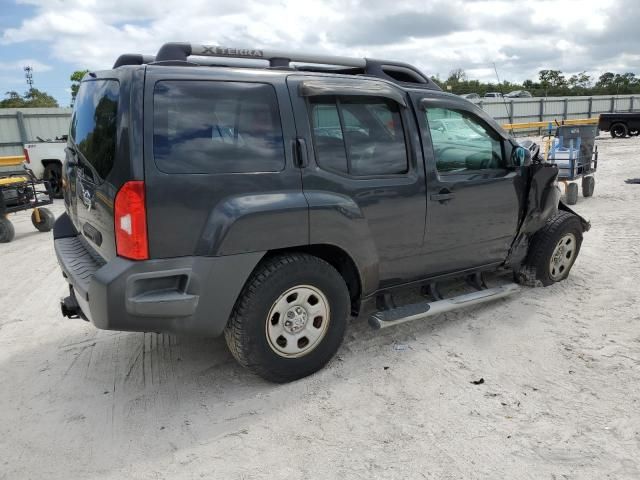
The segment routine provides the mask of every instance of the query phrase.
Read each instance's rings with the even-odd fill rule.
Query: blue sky
[[[53,56],[47,44],[37,40],[9,44],[0,43],[0,96],[8,91],[13,90],[24,93],[27,89],[23,67],[30,64],[33,68],[34,87],[44,90],[56,98],[61,106],[68,106],[70,101],[69,82],[70,73],[75,69],[73,64],[65,62]],[[34,5],[21,4],[7,0],[0,0],[2,11],[0,15],[0,31],[4,31],[9,28],[20,26],[23,20],[33,17],[37,14],[37,9]]]
[[[640,73],[640,7],[636,0],[438,0],[253,0],[0,0],[0,95],[9,90],[26,91],[23,66],[30,64],[34,69],[34,86],[51,94],[63,105],[70,104],[69,77],[75,69],[108,69],[120,53],[154,54],[165,41],[189,41],[235,47],[259,47],[390,59],[412,63],[427,73],[446,77],[451,70],[463,67],[470,78],[495,82],[494,61],[502,79],[517,81],[536,77],[539,69],[559,69],[569,75],[585,70],[594,77],[606,71]]]

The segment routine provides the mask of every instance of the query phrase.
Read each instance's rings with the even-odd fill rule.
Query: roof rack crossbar
[[[289,62],[304,62],[309,63],[364,68],[366,64],[366,59],[316,54],[308,54],[276,50],[244,48],[232,48],[210,45],[183,43],[166,43],[161,47],[156,56],[156,62],[171,60],[186,61],[190,55],[199,56],[224,57],[255,59],[269,61],[270,65],[276,67],[288,66]]]

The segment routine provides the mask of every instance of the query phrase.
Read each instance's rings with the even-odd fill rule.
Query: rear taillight
[[[25,159],[26,163],[30,163],[29,153],[28,149],[24,148],[23,151],[23,152]]]
[[[148,259],[148,245],[146,219],[145,190],[143,181],[129,181],[122,186],[116,195],[114,205],[115,238],[117,255],[134,260],[143,260]]]

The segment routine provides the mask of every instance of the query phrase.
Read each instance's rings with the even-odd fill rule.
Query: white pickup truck
[[[43,141],[24,144],[24,153],[26,166],[31,170],[36,178],[45,180],[49,182],[54,198],[62,198],[62,187],[61,183],[62,175],[62,166],[65,156],[66,140],[58,141]]]

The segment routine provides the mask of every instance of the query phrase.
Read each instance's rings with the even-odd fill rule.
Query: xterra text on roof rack
[[[54,246],[71,294],[61,302],[63,315],[88,319],[99,329],[181,332],[214,336],[224,334],[236,360],[259,375],[276,382],[295,380],[321,368],[339,349],[349,316],[358,314],[368,302],[377,300],[378,309],[369,319],[375,329],[511,294],[520,288],[515,282],[487,289],[480,274],[489,271],[513,271],[519,283],[547,285],[567,278],[589,224],[559,201],[555,166],[538,163],[484,112],[462,98],[444,93],[416,68],[398,62],[168,43],[153,57],[122,55],[112,69],[88,74],[82,82],[75,104],[63,173],[66,212],[55,222]],[[442,298],[437,287],[443,279],[467,275],[479,290],[451,298]],[[417,304],[395,306],[392,294],[400,288],[424,284],[433,299]]]

